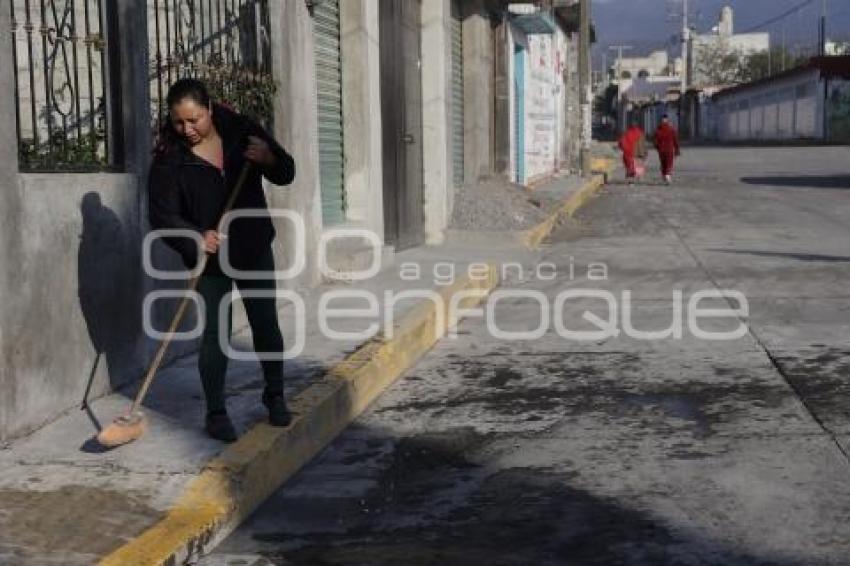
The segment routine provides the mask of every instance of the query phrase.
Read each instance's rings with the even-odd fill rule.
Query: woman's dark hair
[[[201,80],[190,78],[183,78],[178,80],[169,88],[166,99],[167,107],[169,110],[175,105],[188,98],[203,106],[208,107],[210,103],[210,96],[206,86]]]
[[[205,107],[209,107],[211,103],[209,92],[205,84],[201,80],[190,78],[182,78],[172,84],[168,91],[166,98],[166,108],[165,115],[161,119],[161,126],[154,149],[154,154],[158,156],[163,154],[182,141],[174,129],[169,114],[171,108],[184,100],[189,99]]]

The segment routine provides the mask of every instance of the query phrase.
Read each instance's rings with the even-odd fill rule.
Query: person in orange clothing
[[[676,130],[670,123],[668,115],[664,115],[660,124],[655,133],[654,140],[655,146],[659,154],[662,176],[667,184],[672,184],[672,176],[675,160],[680,154],[680,150],[678,134]]]
[[[635,178],[640,176],[639,170],[643,169],[641,160],[646,158],[646,143],[644,131],[637,123],[632,123],[630,127],[622,134],[619,140],[618,145],[623,155],[623,161],[626,172],[626,178],[631,182]]]

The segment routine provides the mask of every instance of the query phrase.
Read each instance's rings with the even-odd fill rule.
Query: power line
[[[743,33],[750,33],[767,26],[782,20],[796,13],[815,2],[815,0],[804,0],[803,2],[795,6],[778,16],[745,30]]]

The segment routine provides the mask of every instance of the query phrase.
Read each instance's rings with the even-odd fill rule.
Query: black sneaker
[[[227,443],[235,442],[238,438],[236,431],[229,417],[226,413],[217,413],[215,414],[207,414],[206,421],[206,432],[212,438]]]
[[[269,414],[269,423],[275,427],[286,427],[291,424],[292,416],[287,406],[285,399],[283,395],[275,395],[271,396],[263,394],[263,404],[267,407]]]

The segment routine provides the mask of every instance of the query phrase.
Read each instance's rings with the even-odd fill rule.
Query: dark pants
[[[661,164],[662,175],[666,176],[668,175],[672,175],[676,155],[674,151],[659,150],[659,156]]]
[[[626,173],[626,178],[632,178],[636,176],[636,167],[635,156],[632,154],[628,154],[624,152],[623,155],[623,160],[624,166]]]
[[[262,280],[233,279],[221,274],[204,274],[198,284],[198,290],[206,306],[206,318],[199,356],[199,370],[209,412],[225,411],[225,378],[229,359],[219,345],[218,336],[222,324],[226,324],[226,336],[230,336],[232,325],[232,309],[228,307],[225,321],[220,320],[219,307],[223,298],[232,291],[234,282],[240,291],[258,290],[275,291],[277,282],[273,279]],[[284,348],[283,338],[278,325],[276,300],[273,296],[269,298],[242,298],[253,336],[254,347],[257,352],[270,353],[282,353]],[[265,393],[270,396],[283,395],[283,362],[279,360],[261,362],[266,384]],[[275,268],[272,250],[262,253],[251,270],[268,272],[270,277]]]

